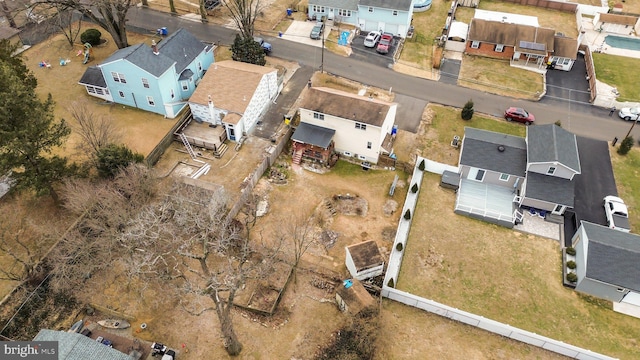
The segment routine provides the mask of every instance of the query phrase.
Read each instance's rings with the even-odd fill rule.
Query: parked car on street
[[[254,36],[254,40],[258,43],[259,43],[263,50],[266,55],[269,55],[272,50],[272,46],[270,43],[266,42],[265,42],[263,38]]]
[[[367,47],[371,48],[375,47],[378,43],[380,39],[381,35],[381,33],[377,31],[373,31],[369,32],[364,41],[364,46]]]
[[[510,122],[513,121],[523,123],[526,125],[532,125],[535,121],[535,116],[531,113],[527,112],[525,109],[516,107],[511,107],[506,109],[504,115],[505,119]]]
[[[389,33],[383,33],[381,36],[380,40],[376,49],[377,52],[383,54],[387,54],[389,51],[393,41],[393,35]]]
[[[310,36],[311,39],[320,39],[323,33],[324,28],[324,24],[322,21],[318,21],[311,31]]]
[[[630,225],[628,219],[628,212],[627,207],[622,199],[618,197],[614,196],[607,196],[603,199],[607,222],[608,228],[619,230],[625,232],[630,232]]]
[[[635,121],[639,120],[640,116],[640,108],[636,107],[637,108],[624,108],[620,109],[619,114],[618,112],[619,117],[627,121]]]

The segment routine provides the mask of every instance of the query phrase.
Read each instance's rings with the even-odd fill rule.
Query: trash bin
[[[287,16],[291,16],[293,12],[294,11],[290,8],[287,8],[286,10]]]

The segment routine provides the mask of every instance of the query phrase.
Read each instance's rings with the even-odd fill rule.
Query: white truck
[[[628,219],[628,210],[623,200],[616,196],[607,196],[603,199],[607,222],[608,227],[614,229],[625,232],[630,232],[630,225]]]

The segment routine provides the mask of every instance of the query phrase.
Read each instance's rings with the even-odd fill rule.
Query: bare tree
[[[85,101],[78,101],[73,103],[68,109],[72,116],[76,121],[77,125],[74,126],[74,131],[80,136],[81,140],[77,145],[77,149],[82,152],[88,154],[94,161],[100,149],[107,145],[121,143],[122,132],[111,119],[105,116],[94,113]]]
[[[64,204],[66,208],[81,217],[76,224],[60,241],[50,255],[53,276],[52,283],[58,290],[71,290],[89,278],[95,272],[109,268],[122,256],[123,248],[118,238],[132,217],[136,216],[142,208],[154,198],[157,190],[157,181],[145,167],[132,164],[112,180],[91,182],[81,179],[67,181],[63,192]]]
[[[31,8],[39,8],[43,10],[39,13],[47,13],[51,8],[55,8],[60,11],[77,11],[91,20],[110,34],[119,50],[129,46],[126,31],[126,17],[130,8],[136,4],[136,0],[98,0],[94,1],[72,0],[37,0],[31,4]]]
[[[14,19],[14,17],[11,11],[7,5],[5,0],[0,0],[0,7],[4,16],[9,22],[10,27],[15,28],[17,28],[17,25]]]
[[[74,15],[72,11],[67,11],[61,10],[56,7],[57,11],[55,25],[64,35],[71,47],[73,46],[77,38],[80,33],[82,26],[82,20],[74,21]]]
[[[229,11],[230,11],[232,19],[240,31],[243,38],[252,38],[254,31],[254,24],[257,17],[262,15],[264,8],[260,0],[228,0],[223,2]]]
[[[283,222],[283,226],[279,229],[285,233],[280,235],[291,246],[287,247],[289,250],[289,262],[292,268],[295,286],[297,283],[297,269],[302,257],[307,251],[312,246],[316,243],[316,226],[318,222],[314,216],[308,216],[303,213],[298,212],[294,214],[289,214]]]
[[[42,247],[37,244],[28,244],[29,238],[25,236],[28,227],[26,221],[23,217],[16,229],[11,227],[4,219],[0,220],[0,254],[5,256],[9,259],[0,269],[0,280],[19,281],[30,278],[33,274],[41,255],[38,249]]]
[[[261,242],[251,239],[250,233],[255,221],[255,205],[250,202],[238,219],[229,218],[226,205],[227,200],[223,190],[213,192],[183,184],[177,184],[164,201],[149,208],[131,223],[121,240],[128,250],[130,275],[145,277],[149,281],[160,278],[168,282],[173,282],[176,289],[182,292],[181,301],[185,310],[198,316],[208,310],[215,310],[219,321],[225,349],[232,356],[238,355],[243,348],[235,332],[231,313],[236,295],[249,279],[262,279],[272,270],[279,247],[266,249]],[[203,296],[213,302],[213,307],[208,307],[202,302]]]

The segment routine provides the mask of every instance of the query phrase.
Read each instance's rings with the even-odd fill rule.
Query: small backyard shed
[[[383,273],[384,265],[384,260],[374,240],[369,241],[363,242],[346,247],[346,266],[349,271],[351,276],[359,280],[363,280],[375,277],[380,275]]]
[[[353,315],[359,314],[362,310],[375,306],[375,299],[371,296],[360,282],[356,279],[350,279],[344,281],[342,285],[336,290],[336,299],[339,309],[343,312],[347,312]]]

